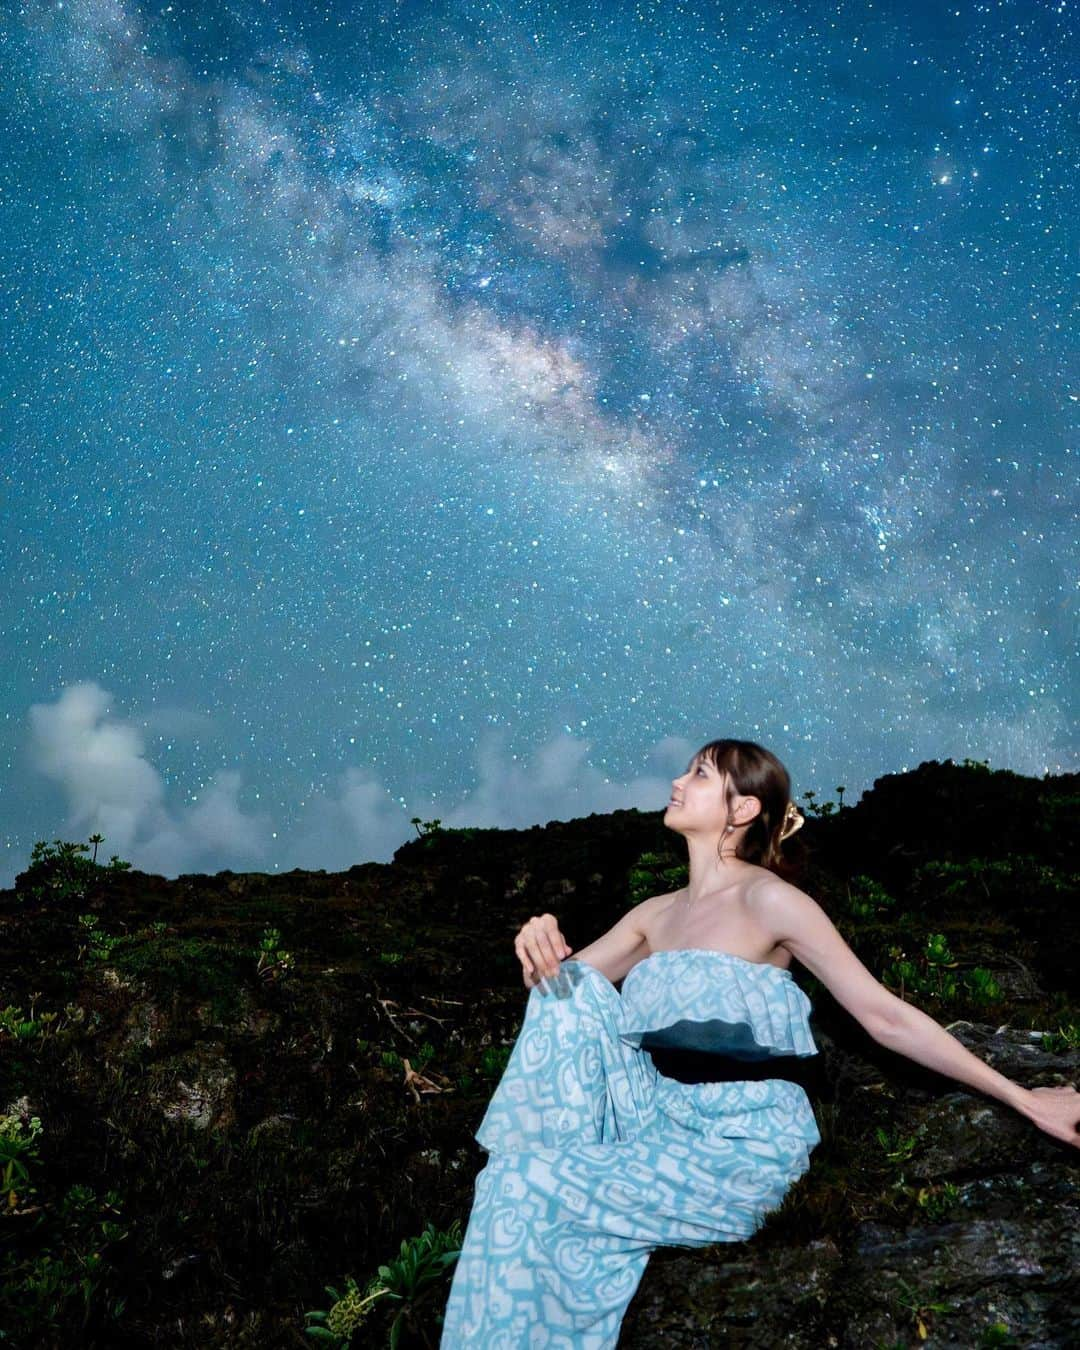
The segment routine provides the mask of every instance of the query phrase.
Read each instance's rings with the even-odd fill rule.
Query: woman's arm
[[[776,940],[819,979],[875,1040],[889,1049],[1008,1104],[1047,1132],[1080,1148],[1080,1094],[1072,1087],[1026,1089],[985,1063],[924,1012],[887,991],[856,956],[820,906],[801,890],[778,878],[767,882],[753,894],[760,919],[772,929]]]
[[[646,931],[652,915],[666,897],[654,896],[632,907],[605,933],[588,945],[577,951],[574,958],[598,969],[612,984],[624,978],[635,963],[648,953]]]
[[[601,973],[613,984],[622,979],[633,965],[645,955],[647,946],[646,929],[650,916],[667,897],[657,896],[641,902],[626,913],[603,935],[573,955],[573,959],[588,964]],[[558,976],[561,961],[570,955],[572,950],[563,936],[554,915],[534,916],[524,924],[515,939],[515,950],[522,964],[524,982],[527,988],[539,987],[543,995],[548,992],[545,980]]]
[[[1031,1102],[1031,1092],[999,1072],[972,1053],[937,1022],[917,1007],[897,997],[892,1021],[874,1038],[887,1048],[1004,1102],[1023,1114],[1028,1115]]]

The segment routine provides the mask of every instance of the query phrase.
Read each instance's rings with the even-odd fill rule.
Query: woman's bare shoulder
[[[680,889],[665,893],[655,895],[650,897],[641,904],[644,906],[649,906],[654,909],[660,909],[673,902],[686,892],[684,887]]]
[[[686,894],[685,888],[651,896],[637,907],[643,927],[655,922],[661,915]]]
[[[596,967],[613,983],[620,981],[631,967],[651,946],[649,938],[658,912],[655,904],[662,897],[651,897],[629,908],[610,929],[594,941],[575,953],[576,958]]]

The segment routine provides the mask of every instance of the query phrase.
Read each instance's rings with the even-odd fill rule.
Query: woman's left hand
[[[1028,1108],[1024,1113],[1034,1124],[1055,1138],[1080,1148],[1080,1093],[1072,1086],[1031,1088]]]

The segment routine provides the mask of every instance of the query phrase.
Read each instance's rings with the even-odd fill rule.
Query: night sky
[[[877,776],[952,756],[1038,776],[1078,768],[1075,665],[1077,24],[1063,3],[583,4],[68,0],[3,7],[0,196],[2,607],[5,658],[0,707],[0,885],[26,866],[35,839],[106,837],[101,849],[154,872],[336,868],[390,856],[422,820],[520,827],[630,806],[659,813],[693,749],[720,735],[760,740],[790,767],[795,793],[854,802]]]

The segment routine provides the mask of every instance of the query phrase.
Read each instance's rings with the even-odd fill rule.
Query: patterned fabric
[[[563,962],[554,994],[530,991],[519,1036],[475,1136],[490,1157],[476,1179],[473,1205],[446,1307],[440,1350],[606,1350],[617,1345],[619,1328],[653,1249],[658,1245],[694,1247],[749,1238],[809,1166],[809,1153],[821,1140],[804,1088],[782,1079],[685,1084],[659,1074],[646,1046],[676,1026],[679,1046],[761,1058],[770,1054],[816,1054],[807,1019],[811,1002],[786,971],[703,948],[654,953],[631,968],[620,993],[596,968],[572,958]]]
[[[770,964],[750,962],[727,953],[700,949],[677,949],[654,953],[634,966],[623,981],[622,996],[624,1015],[621,1039],[636,1048],[679,1048],[717,1052],[737,1058],[758,1059],[783,1055],[811,1056],[818,1052],[808,1024],[811,1001],[788,972]]]

